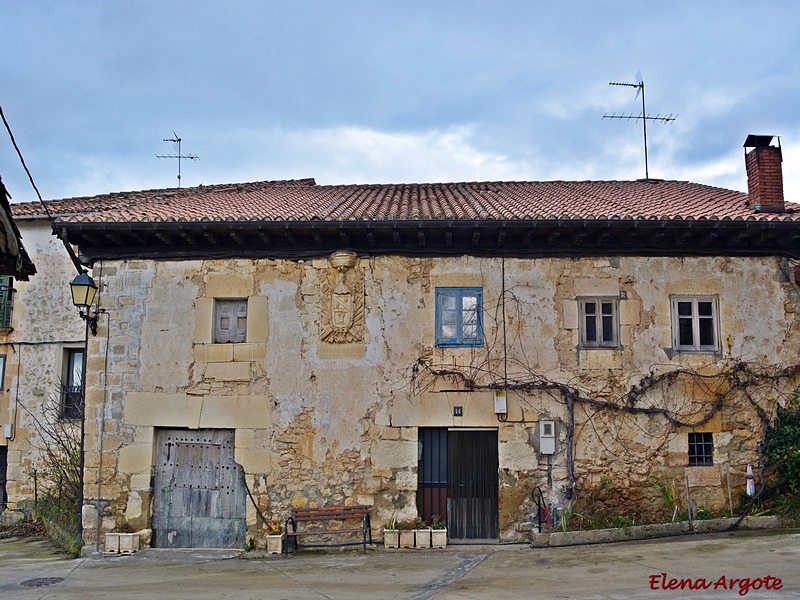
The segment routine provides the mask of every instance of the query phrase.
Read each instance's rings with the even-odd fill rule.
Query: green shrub
[[[766,441],[764,449],[767,464],[773,467],[777,473],[789,486],[792,493],[797,494],[800,486],[800,409],[795,401],[788,408],[778,407],[775,423],[767,430]]]

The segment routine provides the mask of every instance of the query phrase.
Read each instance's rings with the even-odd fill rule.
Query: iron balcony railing
[[[83,401],[82,386],[78,385],[62,385],[61,402],[61,416],[65,419],[80,419],[83,413]]]

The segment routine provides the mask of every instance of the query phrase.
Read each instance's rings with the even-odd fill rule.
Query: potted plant
[[[407,521],[398,524],[399,534],[399,546],[402,548],[414,548],[415,542],[414,522]]]
[[[272,522],[267,524],[266,547],[268,554],[281,554],[283,541],[285,534],[284,525],[278,520],[273,520]]]
[[[417,517],[414,528],[415,538],[415,548],[431,548],[431,529],[421,517]]]
[[[442,521],[438,515],[432,515],[431,522],[431,546],[434,548],[444,548],[447,544],[447,535],[446,522]]]
[[[394,517],[387,521],[384,528],[384,547],[389,548],[399,548],[399,533],[397,527],[397,521]]]
[[[140,540],[140,534],[135,532],[135,528],[127,522],[119,526],[116,534],[106,534],[106,553],[133,554],[139,550]]]

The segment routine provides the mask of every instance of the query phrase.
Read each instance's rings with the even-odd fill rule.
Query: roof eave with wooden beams
[[[793,221],[611,219],[496,220],[438,220],[315,221],[258,221],[117,223],[101,222],[65,222],[60,224],[62,235],[79,248],[81,260],[88,264],[101,260],[143,258],[166,260],[240,258],[308,259],[328,256],[334,250],[351,249],[363,256],[397,255],[430,257],[462,255],[524,257],[643,256],[756,256],[773,255],[800,257],[800,223]]]

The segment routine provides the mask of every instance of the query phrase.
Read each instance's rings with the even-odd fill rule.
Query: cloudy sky
[[[177,161],[155,156],[178,153],[174,144],[162,141],[178,132],[182,152],[200,157],[182,162],[182,186],[311,177],[320,184],[497,180],[598,180],[643,178],[645,172],[641,122],[603,120],[603,114],[641,114],[641,102],[632,88],[608,86],[610,81],[633,82],[640,71],[645,84],[647,113],[679,115],[671,124],[648,124],[649,176],[746,190],[742,144],[748,133],[781,135],[787,200],[800,201],[800,2],[785,0],[636,2],[609,1],[294,0],[290,1],[140,0],[0,0],[0,105],[44,199],[177,186]],[[0,173],[15,201],[36,199],[4,127],[0,132]]]

